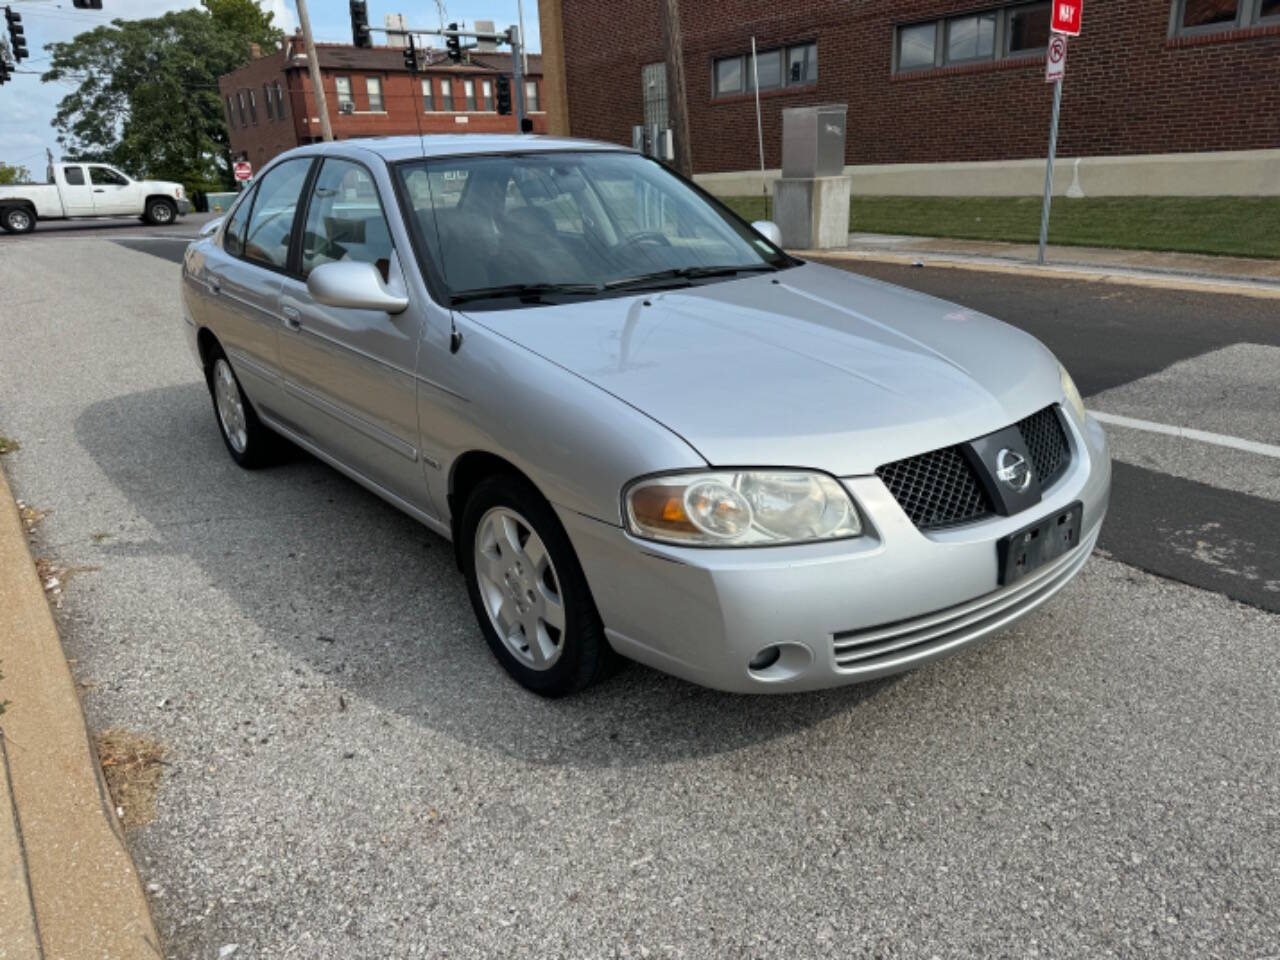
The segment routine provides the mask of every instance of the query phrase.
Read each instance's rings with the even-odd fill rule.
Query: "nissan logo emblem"
[[[1008,448],[999,450],[996,460],[996,475],[1000,481],[1013,490],[1020,493],[1026,491],[1032,480],[1032,470],[1026,459],[1020,454]]]

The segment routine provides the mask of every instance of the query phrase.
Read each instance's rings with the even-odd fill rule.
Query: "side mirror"
[[[225,217],[215,217],[201,226],[198,232],[198,237],[202,239],[211,236],[218,231],[224,221]]]
[[[316,302],[333,307],[383,311],[397,315],[407,309],[409,302],[408,296],[391,291],[384,282],[377,268],[373,264],[355,261],[339,261],[322,264],[313,269],[307,279],[308,292]]]
[[[765,220],[751,222],[751,227],[758,233],[780,249],[783,245],[782,235],[779,227],[773,221]]]

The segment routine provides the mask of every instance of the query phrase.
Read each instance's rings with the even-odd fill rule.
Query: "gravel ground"
[[[705,691],[636,666],[570,702],[542,702],[509,683],[482,644],[448,545],[332,471],[303,455],[270,471],[243,473],[227,457],[179,329],[176,268],[164,260],[108,243],[77,245],[79,268],[68,272],[61,244],[9,245],[0,259],[0,431],[23,444],[3,461],[19,496],[50,513],[39,527],[36,551],[78,568],[55,599],[68,653],[83,684],[91,727],[123,727],[161,739],[170,749],[155,821],[130,835],[171,958],[255,957],[1134,957],[1254,958],[1280,953],[1280,617],[1098,557],[1060,597],[994,641],[897,679],[818,695],[752,699]]]

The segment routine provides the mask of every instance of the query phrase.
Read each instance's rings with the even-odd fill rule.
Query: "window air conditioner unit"
[[[354,103],[349,101],[340,103],[339,108],[339,112],[342,114],[354,114]]]

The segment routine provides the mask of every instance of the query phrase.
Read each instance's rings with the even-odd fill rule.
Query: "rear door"
[[[371,170],[360,161],[327,156],[313,181],[302,231],[299,273],[282,279],[281,308],[287,320],[279,342],[288,414],[317,444],[372,481],[414,505],[426,509],[426,491],[419,459],[415,365],[419,339],[418,311],[412,308],[394,316],[383,311],[336,308],[315,303],[307,290],[306,277],[316,266],[335,261],[356,261],[374,264],[391,287],[404,288],[400,262],[389,229],[386,211],[395,209],[389,194],[385,205]]]
[[[287,270],[299,204],[312,164],[311,158],[294,158],[269,168],[252,189],[252,194],[236,207],[223,231],[221,247],[207,259],[205,283],[209,299],[210,324],[228,356],[232,366],[258,412],[279,419],[281,391],[278,346],[279,332],[283,323],[279,299],[282,280]]]
[[[93,207],[95,215],[136,215],[141,213],[141,199],[137,196],[138,188],[131,180],[113,168],[102,165],[88,165],[87,169],[92,186]]]
[[[67,217],[93,215],[94,209],[92,187],[87,178],[85,168],[79,164],[64,166],[55,170],[55,177],[59,177],[58,189],[62,202],[64,212]]]

